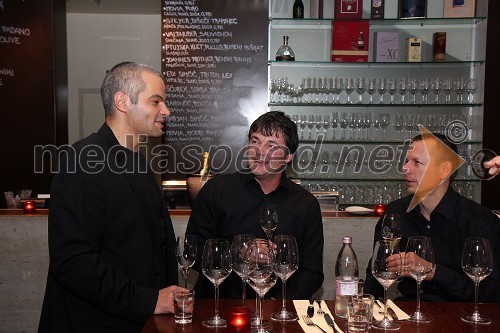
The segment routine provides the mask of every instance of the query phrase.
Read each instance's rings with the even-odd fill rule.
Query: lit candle
[[[376,204],[374,207],[374,212],[375,216],[376,216],[380,217],[384,215],[386,207],[386,205],[382,204]]]
[[[249,309],[245,307],[233,307],[228,309],[227,320],[227,332],[250,332],[251,313]]]
[[[27,201],[23,203],[23,212],[26,213],[31,213],[35,212],[36,208],[35,206],[35,202],[31,201]]]

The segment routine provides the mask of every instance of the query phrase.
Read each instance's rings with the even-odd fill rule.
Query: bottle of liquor
[[[304,6],[302,0],[295,0],[293,6],[293,18],[304,18]]]
[[[347,304],[351,295],[358,294],[359,273],[357,257],[352,247],[352,236],[344,236],[342,240],[343,245],[338,255],[335,268],[336,282],[336,287],[335,310],[336,315],[343,318],[347,318]]]
[[[276,54],[276,60],[279,61],[294,61],[295,59],[295,55],[292,49],[288,44],[288,41],[289,37],[287,36],[283,36],[283,44],[278,50]]]
[[[200,176],[207,176],[210,174],[209,161],[209,152],[204,152],[202,156],[203,156],[203,165],[201,170],[200,171]]]
[[[363,50],[364,48],[364,35],[363,28],[360,29],[362,30],[360,30],[357,43],[358,47],[359,50]]]

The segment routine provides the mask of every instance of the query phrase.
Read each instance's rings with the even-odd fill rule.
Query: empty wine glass
[[[346,78],[344,82],[344,91],[346,92],[347,96],[347,104],[352,104],[350,97],[352,93],[355,89],[353,78]]]
[[[446,78],[442,80],[443,91],[445,95],[445,103],[451,103],[451,95],[453,91],[453,80],[450,78]]]
[[[379,81],[379,84],[377,88],[377,92],[379,93],[380,97],[380,104],[382,104],[384,103],[384,99],[383,97],[385,93],[387,90],[387,85],[386,80],[385,78],[381,78]]]
[[[428,94],[430,93],[431,87],[431,83],[429,78],[427,76],[420,81],[420,91],[422,95],[422,102],[423,104],[427,104],[428,102]]]
[[[406,270],[408,270],[409,274],[416,280],[417,286],[417,307],[415,312],[410,317],[410,321],[427,323],[432,321],[431,317],[422,313],[420,310],[420,292],[421,282],[425,280],[426,276],[435,270],[435,261],[432,243],[430,238],[422,236],[411,236],[408,240],[406,247],[405,257],[404,261]]]
[[[407,91],[407,78],[400,78],[398,82],[398,89],[400,96],[401,94],[401,99],[400,103],[403,104],[405,104],[405,95]]]
[[[393,104],[395,103],[394,96],[398,91],[398,89],[396,79],[389,79],[387,83],[388,91],[388,92],[390,95],[390,103]]]
[[[495,175],[489,175],[489,169],[483,164],[498,155],[493,151],[489,149],[482,149],[475,153],[471,159],[473,173],[479,178],[483,180],[489,180],[495,177]]]
[[[245,306],[246,300],[246,283],[248,279],[248,275],[249,271],[248,264],[246,261],[246,252],[247,252],[251,242],[255,239],[255,236],[248,234],[239,234],[234,236],[231,247],[232,269],[239,275],[242,280],[242,296],[243,306]]]
[[[411,102],[412,104],[416,104],[416,95],[418,91],[419,87],[418,86],[418,79],[414,78],[410,78],[408,82],[408,92],[410,93],[411,97]]]
[[[399,256],[399,246],[397,245],[393,248],[391,241],[385,240],[381,240],[376,242],[371,260],[371,266],[372,274],[383,287],[384,289],[384,317],[382,320],[373,322],[372,325],[375,328],[387,330],[398,330],[401,326],[400,324],[390,320],[387,315],[387,294],[388,288],[400,277],[400,272],[394,268],[389,268],[387,259],[392,256]]]
[[[258,296],[258,305],[256,309],[259,324],[258,333],[267,333],[268,331],[264,330],[263,324],[262,299],[267,292],[276,284],[276,275],[274,272],[275,257],[270,243],[260,239],[256,239],[251,242],[246,256],[246,260],[248,264],[249,270],[248,279],[249,277],[249,284],[256,292]]]
[[[367,88],[366,90],[369,95],[369,104],[373,104],[373,94],[378,91],[377,90],[376,78],[370,78],[367,83]]]
[[[329,115],[324,115],[323,118],[323,122],[324,136],[324,140],[328,140],[328,130],[331,125],[331,116]]]
[[[332,136],[332,140],[335,140],[336,138],[335,130],[339,125],[339,117],[338,112],[334,112],[331,114],[331,118]]]
[[[274,272],[282,281],[282,310],[272,314],[270,319],[282,321],[294,321],[298,319],[297,313],[286,311],[286,280],[298,269],[299,263],[299,255],[298,248],[295,237],[290,235],[278,235],[274,237],[274,243],[276,247],[274,248],[275,258]]]
[[[266,235],[268,240],[271,241],[273,234],[277,227],[278,223],[278,213],[276,209],[275,205],[269,204],[265,204],[262,209],[260,217],[260,226],[264,231]]]
[[[276,79],[271,79],[270,82],[269,91],[270,89],[270,102],[273,103],[275,102],[275,95],[278,89],[278,87]]]
[[[492,322],[490,318],[479,314],[478,309],[478,301],[479,283],[489,275],[490,275],[493,269],[493,257],[490,243],[488,239],[476,237],[470,237],[466,239],[462,256],[462,267],[464,271],[474,283],[475,289],[475,300],[473,313],[467,314],[461,317],[463,321],[476,324],[488,324]]]
[[[463,95],[465,94],[466,88],[465,80],[463,78],[459,78],[454,81],[455,90],[457,101],[457,103],[463,103]]]
[[[184,279],[184,288],[188,289],[187,288],[187,284],[189,271],[193,265],[196,259],[197,255],[197,248],[196,237],[193,235],[186,235],[183,237],[181,236],[177,237],[176,253],[176,257],[177,261],[181,267]]]
[[[478,87],[478,80],[473,78],[470,78],[467,82],[466,87],[466,91],[468,95],[468,103],[473,104],[474,102],[474,93],[477,91]]]
[[[214,317],[207,319],[202,322],[203,325],[209,327],[226,327],[226,320],[219,316],[219,285],[228,277],[231,272],[231,258],[230,249],[227,240],[223,239],[209,239],[205,242],[202,259],[202,273],[214,284],[215,292],[215,312]]]
[[[432,83],[431,88],[432,91],[435,96],[434,103],[437,104],[439,103],[439,94],[441,93],[442,89],[442,84],[440,79],[439,78],[435,78]]]
[[[358,104],[362,104],[362,96],[366,90],[366,85],[365,78],[361,77],[358,77],[356,81],[356,91],[358,95]]]

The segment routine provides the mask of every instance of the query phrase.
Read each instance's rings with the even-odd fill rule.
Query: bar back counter
[[[19,209],[2,209],[0,213],[0,332],[36,332],[43,299],[49,260],[47,234],[48,210],[40,209],[33,214],[25,214]],[[371,216],[355,216],[342,212],[323,212],[324,237],[325,241],[323,264],[325,279],[322,287],[317,293],[317,298],[328,299],[334,299],[335,278],[334,271],[335,260],[340,249],[343,235],[351,235],[353,239],[353,247],[358,257],[360,270],[360,277],[365,278],[365,269],[372,252],[373,231],[378,218]],[[170,210],[176,235],[180,235],[184,233],[189,217],[189,210]],[[190,276],[191,284],[197,279],[194,271]]]

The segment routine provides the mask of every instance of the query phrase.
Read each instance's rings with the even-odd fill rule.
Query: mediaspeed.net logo
[[[465,161],[465,159],[455,152],[438,138],[423,126],[419,124],[420,131],[427,154],[429,158],[429,162],[425,171],[417,187],[416,191],[408,208],[408,212],[414,208],[430,194],[442,183],[448,179]],[[437,163],[441,163],[445,161],[450,162],[452,166],[447,176],[442,179],[434,174],[435,169],[431,170],[429,166]],[[449,141],[456,143],[460,143],[464,141],[464,138],[457,134],[457,128],[453,127],[453,132],[447,131],[446,135]],[[458,137],[463,140],[457,140]]]

